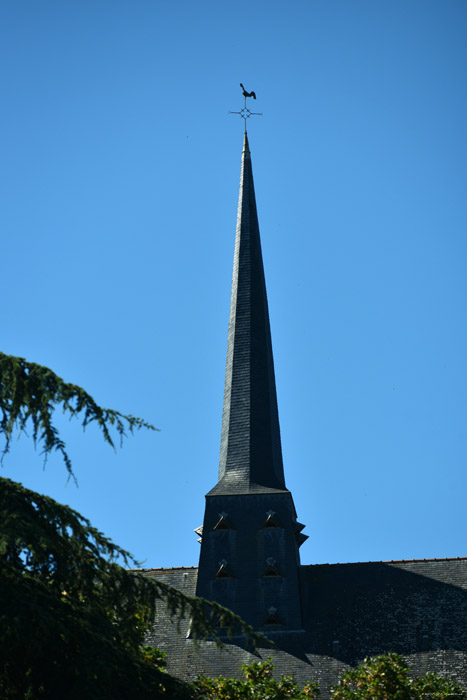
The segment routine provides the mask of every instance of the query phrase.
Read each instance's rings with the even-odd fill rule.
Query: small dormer
[[[216,523],[213,528],[213,530],[232,530],[234,529],[231,524],[228,518],[228,513],[222,512],[223,513],[219,513],[219,519]]]
[[[200,526],[196,528],[195,527],[194,531],[198,536],[197,542],[198,541],[201,545],[202,540],[203,528],[203,526]]]
[[[214,579],[230,579],[234,578],[232,574],[230,572],[227,567],[227,561],[224,559],[219,562],[219,568],[215,575]]]
[[[279,577],[280,575],[279,571],[276,565],[276,561],[272,558],[268,558],[266,561],[266,568],[263,574],[263,578],[268,577]]]
[[[282,625],[282,623],[277,614],[277,610],[274,606],[270,606],[267,611],[267,616],[264,622],[263,621],[263,626],[278,625]]]
[[[265,521],[262,526],[262,529],[271,528],[277,528],[281,527],[281,526],[274,517],[275,513],[274,511],[270,510],[266,513],[267,517]]]
[[[308,536],[302,533],[302,531],[305,527],[305,525],[297,521],[296,524],[295,538],[298,546],[299,548],[308,538]]]

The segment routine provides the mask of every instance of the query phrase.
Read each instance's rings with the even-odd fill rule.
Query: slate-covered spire
[[[286,490],[284,478],[269,317],[251,160],[247,135],[245,131],[242,160],[230,313],[218,483],[209,495],[219,494],[262,493]]]
[[[298,522],[291,493],[285,488],[268,309],[249,145],[245,134],[242,162],[230,314],[218,484],[207,494],[203,525],[195,531],[200,537],[201,547],[196,590],[196,595],[219,603],[231,609],[255,628],[269,633],[297,631],[302,628],[299,576],[299,546],[307,537],[300,532],[305,527]]]

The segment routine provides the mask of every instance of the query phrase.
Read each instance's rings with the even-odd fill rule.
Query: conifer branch
[[[216,637],[214,620],[220,619],[228,634],[243,634],[252,646],[266,639],[255,633],[240,617],[218,604],[187,595],[162,582],[121,566],[119,561],[126,567],[138,565],[131,554],[114,543],[100,532],[81,514],[47,496],[36,493],[11,480],[0,478],[0,572],[14,584],[31,585],[30,603],[47,595],[79,610],[104,611],[106,617],[111,619],[113,636],[137,649],[142,644],[145,631],[154,621],[158,602],[162,602],[172,620],[190,619],[192,638],[200,640],[211,638],[220,647],[223,643]]]
[[[61,454],[70,477],[76,480],[65,444],[53,422],[53,415],[56,407],[61,406],[64,413],[68,413],[71,418],[80,418],[83,430],[94,421],[101,430],[105,441],[115,449],[111,429],[115,430],[120,437],[120,445],[127,432],[133,433],[142,428],[157,430],[154,426],[137,417],[126,415],[114,410],[100,407],[88,393],[78,386],[64,381],[48,368],[21,358],[0,353],[0,431],[4,434],[5,444],[2,453],[2,458],[9,452],[14,431],[24,432],[29,420],[32,424],[34,445],[41,445],[45,461],[51,452],[56,451]]]

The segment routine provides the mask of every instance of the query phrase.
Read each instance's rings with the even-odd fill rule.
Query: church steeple
[[[248,139],[245,131],[242,160],[230,312],[218,483],[210,494],[254,493],[285,489],[269,317],[251,160]]]
[[[285,488],[268,309],[249,143],[245,132],[242,161],[230,313],[218,482],[207,495],[203,527],[196,530],[201,542],[196,595],[219,603],[233,610],[254,627],[266,632],[297,630],[301,628],[301,613],[299,575],[299,547],[307,537],[301,533],[304,526],[298,523],[291,493]]]

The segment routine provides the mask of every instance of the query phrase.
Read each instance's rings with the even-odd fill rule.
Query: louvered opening
[[[233,578],[232,574],[230,573],[224,564],[222,564],[218,570],[215,576],[216,579],[229,578]]]
[[[268,612],[268,614],[263,624],[264,626],[275,625],[282,625],[282,623],[277,615],[277,612],[275,608],[270,608]]]
[[[220,518],[215,525],[214,524],[213,530],[232,530],[233,528],[229,521],[227,517],[223,515]]]
[[[272,515],[268,515],[268,516],[262,527],[263,528],[276,528],[281,527],[273,517]]]

